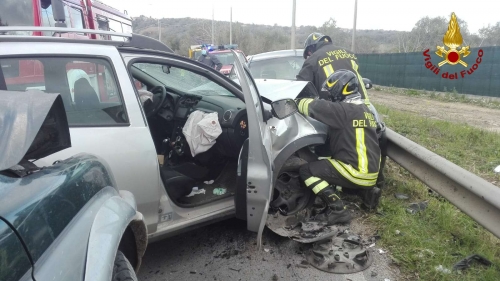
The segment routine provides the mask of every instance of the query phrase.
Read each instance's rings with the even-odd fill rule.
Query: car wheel
[[[137,277],[135,272],[132,266],[128,260],[125,256],[121,251],[118,251],[115,258],[112,277],[111,281],[137,281]]]

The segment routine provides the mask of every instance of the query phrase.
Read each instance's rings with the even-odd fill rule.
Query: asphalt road
[[[305,260],[303,252],[309,247],[296,242],[290,239],[278,236],[266,228],[263,235],[264,244],[260,251],[256,247],[256,234],[246,230],[246,222],[235,219],[230,219],[164,240],[149,245],[147,250],[138,276],[139,280],[152,280],[156,281],[173,280],[316,280],[362,281],[398,280],[399,271],[391,263],[387,253],[380,254],[377,246],[373,247],[375,260],[371,267],[362,272],[346,275],[334,274],[323,272],[309,265],[304,266],[300,263]],[[353,229],[363,232],[363,226],[353,221]]]

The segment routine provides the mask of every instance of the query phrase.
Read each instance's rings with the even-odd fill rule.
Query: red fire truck
[[[76,29],[89,29],[109,31],[120,33],[132,33],[132,22],[130,17],[126,14],[95,0],[0,0],[0,26],[24,26],[47,27],[61,27],[54,21],[57,17],[53,11],[59,9],[59,19],[64,19],[65,27]],[[7,60],[2,63],[2,68],[8,88],[19,90],[27,90],[34,89],[45,90],[45,78],[43,65],[40,61],[27,59],[10,64]],[[115,100],[116,96],[110,85],[105,85],[103,77],[109,75],[104,67],[89,63],[68,62],[67,80],[72,93],[75,81],[81,78],[87,79],[100,95],[98,99],[102,102]],[[79,39],[90,39],[117,40],[121,41],[125,40],[123,36],[101,35],[69,32],[67,33],[57,33],[57,36]],[[53,31],[37,31],[31,32],[17,31],[0,34],[1,35],[55,36]],[[105,90],[107,87],[110,91]]]
[[[85,29],[92,29],[110,31],[114,31],[120,33],[132,33],[132,20],[127,14],[96,0],[56,0],[62,3],[64,10],[66,26],[70,28]],[[37,26],[52,27],[56,26],[53,14],[52,5],[52,0],[0,0],[0,25],[17,26]],[[95,40],[97,35],[70,34],[65,35],[69,37],[88,37]],[[42,35],[41,32],[23,32],[22,35]],[[123,40],[123,38],[111,36],[111,37],[101,39],[119,40]],[[51,35],[44,31],[45,35]]]

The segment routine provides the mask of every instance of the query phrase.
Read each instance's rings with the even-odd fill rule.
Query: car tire
[[[112,277],[111,281],[136,281],[138,280],[135,272],[132,266],[124,254],[120,251],[118,251],[115,258]]]

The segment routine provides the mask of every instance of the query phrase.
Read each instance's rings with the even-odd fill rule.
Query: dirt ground
[[[369,90],[369,95],[370,99],[373,103],[387,106],[391,108],[403,111],[415,113],[426,117],[460,123],[466,123],[470,125],[491,131],[500,132],[500,110],[482,107],[465,103],[443,102],[422,97],[413,97],[405,95],[399,95],[381,91]]]

